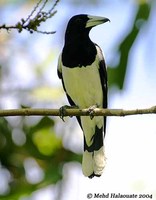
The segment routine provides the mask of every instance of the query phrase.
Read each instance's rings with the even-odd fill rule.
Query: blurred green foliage
[[[144,24],[145,24],[149,21],[148,20],[150,13],[150,5],[144,2],[145,3],[142,3],[138,4],[138,9],[137,14],[134,20],[133,25],[131,30],[125,38],[121,42],[118,47],[118,51],[120,55],[119,63],[115,66],[112,68],[110,67],[108,68],[109,84],[111,88],[114,84],[115,85],[120,89],[123,89],[125,79],[128,66],[129,53],[130,53],[131,48],[135,42],[136,39],[138,35]],[[137,23],[139,23],[139,26],[137,26]]]
[[[8,171],[10,175],[10,180],[8,180],[9,190],[10,191],[6,191],[6,195],[0,197],[0,199],[18,199],[22,195],[30,195],[34,191],[41,188],[49,185],[54,184],[61,180],[63,175],[62,170],[64,163],[74,161],[81,162],[81,156],[74,153],[69,150],[65,149],[62,144],[62,139],[55,134],[54,128],[55,124],[54,120],[48,117],[42,117],[38,123],[32,126],[27,126],[24,122],[24,117],[20,125],[23,130],[26,137],[24,144],[20,145],[16,145],[13,141],[13,133],[14,127],[10,125],[8,121],[4,118],[0,118],[0,156],[1,166],[5,167]],[[39,169],[42,176],[38,181],[38,177],[37,173],[36,176],[28,179],[27,175],[30,169],[26,167],[26,161],[29,161],[30,159],[36,163],[38,163],[35,166],[28,162],[32,171],[33,167],[35,171],[35,169]],[[14,141],[19,139],[20,136],[17,135],[14,139]]]
[[[81,162],[81,155],[67,149],[63,144],[63,137],[58,136],[56,129],[57,120],[49,117],[43,117],[38,119],[30,118],[33,120],[28,122],[28,117],[19,117],[16,119],[0,118],[0,172],[3,172],[4,180],[0,181],[0,199],[16,200],[22,197],[31,195],[34,191],[52,184],[55,184],[62,180],[63,176],[63,167],[65,163],[72,162]],[[122,90],[123,88],[128,65],[129,53],[136,40],[139,33],[142,29],[143,25],[147,23],[149,18],[151,8],[151,4],[144,1],[136,1],[138,4],[138,10],[131,30],[118,45],[118,51],[120,55],[119,63],[114,67],[109,66],[108,70],[109,82],[110,87],[115,85]],[[50,90],[43,86],[41,80],[37,85],[35,90],[28,88],[28,91],[16,89],[16,91],[18,98],[17,102],[19,107],[23,104],[28,105],[27,102],[26,94],[34,94],[31,100],[35,102],[28,106],[33,106],[39,97],[45,101],[45,91],[49,91],[47,95],[51,98]],[[9,62],[12,62],[10,56],[10,61],[4,56],[0,58],[0,90],[1,97],[11,95],[10,88],[8,89],[7,94],[1,90],[4,81],[9,73]],[[3,35],[0,39],[1,48],[0,51],[3,56],[3,50],[8,48],[5,44],[9,45],[12,38],[7,35]],[[12,1],[0,1],[0,6],[5,5],[23,3],[31,4],[38,1],[26,1],[16,0]],[[43,61],[42,66],[44,66],[38,75],[38,68],[33,68],[38,81],[44,77],[43,72],[45,69],[45,61]],[[31,177],[30,171],[34,169],[38,171],[37,177]],[[54,57],[47,53],[48,64],[50,62],[49,57]],[[141,21],[139,28],[136,24]],[[57,99],[61,96],[58,92]],[[0,109],[3,109],[2,105],[0,103]],[[37,87],[41,88],[42,94]],[[1,70],[4,65],[5,65],[5,69]],[[97,3],[97,1],[92,1],[92,3]],[[27,49],[27,45],[25,45],[24,43],[25,49]],[[52,88],[53,93],[56,88]],[[2,185],[2,181],[7,183]],[[80,4],[80,1],[75,1]],[[90,3],[90,0],[85,3]],[[57,103],[53,104],[57,106]]]

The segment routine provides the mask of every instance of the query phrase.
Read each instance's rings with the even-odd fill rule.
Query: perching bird
[[[107,76],[106,67],[102,52],[100,48],[97,44],[93,43],[89,37],[89,33],[92,28],[97,25],[110,21],[108,18],[94,16],[82,14],[73,16],[70,20],[69,20],[65,34],[65,43],[62,51],[59,58],[58,65],[58,75],[61,80],[69,102],[72,106],[76,106],[81,109],[91,107],[107,108]],[[106,126],[106,117],[96,116],[92,118],[89,116],[76,117],[84,134],[84,150],[82,162],[82,170],[84,175],[90,178],[101,175],[105,166],[105,157],[103,143],[103,131],[105,136]],[[99,37],[104,38],[100,34]]]

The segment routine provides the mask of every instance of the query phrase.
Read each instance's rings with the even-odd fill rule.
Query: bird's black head
[[[72,17],[69,21],[67,27],[65,35],[65,44],[63,48],[62,55],[62,59],[63,65],[69,67],[86,66],[92,64],[94,61],[97,53],[95,45],[90,39],[89,36],[89,32],[91,28],[95,26],[106,22],[110,20],[107,18],[94,16],[82,14],[81,15],[77,15]]]
[[[79,14],[81,15],[76,15],[71,18],[68,23],[66,31],[66,35],[67,37],[73,35],[71,36],[76,35],[87,33],[88,34],[92,27],[93,27],[100,24],[104,23],[108,21],[111,21],[107,18],[94,16],[83,14]]]

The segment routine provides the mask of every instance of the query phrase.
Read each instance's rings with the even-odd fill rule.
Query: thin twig
[[[16,109],[0,110],[0,117],[19,116],[60,116],[60,110],[58,109],[43,109],[41,108],[37,109],[25,108],[23,109]],[[92,116],[124,116],[146,114],[156,114],[156,106],[153,106],[153,107],[142,109],[129,110],[117,109],[106,109],[96,108],[92,114]],[[90,116],[90,109],[65,109],[64,116]]]
[[[52,12],[53,11],[59,2],[61,0],[56,0],[54,4],[50,10],[49,9],[48,13],[50,17]]]
[[[41,24],[41,23],[46,22],[46,20],[53,17],[57,12],[56,9],[54,12],[54,10],[56,6],[60,0],[55,0],[55,1],[52,6],[49,10],[48,12],[42,10],[44,10],[46,5],[48,2],[48,0],[44,0],[44,2],[42,3],[43,0],[38,0],[38,2],[33,9],[26,19],[23,19],[23,18],[19,21],[13,26],[7,26],[6,24],[0,25],[0,29],[6,29],[8,31],[12,29],[17,29],[19,33],[25,30],[29,31],[31,33],[36,32],[44,34],[53,34],[57,31],[44,31],[38,30],[38,29]]]
[[[41,13],[42,11],[45,7],[48,1],[49,0],[45,0],[38,13]],[[37,15],[36,16],[37,18]]]
[[[42,1],[43,0],[39,0],[35,7],[34,8],[28,16],[24,22],[24,24],[29,21],[31,17],[35,12],[39,6],[39,5]]]

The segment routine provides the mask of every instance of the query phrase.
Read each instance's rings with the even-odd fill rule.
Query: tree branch
[[[9,26],[5,24],[1,25],[0,26],[0,30],[3,29],[10,31],[12,29],[16,29],[20,33],[24,30],[26,30],[30,32],[31,33],[36,32],[44,34],[53,34],[57,31],[42,31],[38,30],[38,28],[41,24],[42,23],[46,21],[46,20],[51,18],[55,15],[57,11],[55,10],[54,10],[60,0],[55,0],[55,1],[49,10],[50,11],[43,11],[43,10],[48,2],[48,0],[44,0],[44,3],[43,0],[38,0],[38,2],[26,19],[23,19],[23,18],[14,25]],[[32,16],[35,15],[34,17]]]
[[[0,117],[19,116],[60,116],[60,110],[58,109],[38,109],[24,108],[22,109],[16,109],[0,110]],[[156,106],[154,106],[149,108],[143,109],[128,110],[118,109],[104,109],[98,108],[94,109],[92,116],[125,116],[143,114],[156,114]],[[69,109],[65,109],[64,116],[90,116],[89,108],[87,109],[71,109],[67,108]]]

